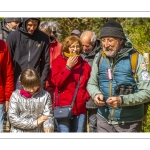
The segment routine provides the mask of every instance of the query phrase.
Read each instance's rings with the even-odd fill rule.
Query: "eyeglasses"
[[[51,33],[56,34],[56,31],[51,31]]]
[[[71,49],[76,49],[74,48],[79,49],[80,49],[80,46],[78,45],[74,45],[69,47]]]

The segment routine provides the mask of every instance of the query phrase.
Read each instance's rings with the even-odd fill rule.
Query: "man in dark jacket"
[[[16,31],[10,33],[8,37],[7,36],[7,41],[10,51],[13,62],[13,64],[15,75],[15,82],[16,88],[20,88],[17,86],[19,86],[18,81],[20,73],[26,68],[34,68],[39,72],[43,86],[44,88],[44,86],[49,69],[49,39],[48,35],[38,29],[40,23],[40,19],[38,18],[23,18],[23,20],[19,25]]]
[[[4,19],[0,24],[0,39],[4,40],[6,43],[6,40],[8,36],[11,31],[15,31],[19,24],[20,24],[21,20],[21,18],[4,18]]]
[[[91,67],[93,62],[93,61],[96,54],[100,51],[101,47],[100,46],[100,42],[96,37],[95,33],[92,31],[87,31],[89,30],[85,31],[81,34],[80,39],[82,43],[83,49],[81,54],[82,58],[88,62]],[[87,113],[87,118],[89,129],[87,126],[87,129],[91,132],[96,132],[96,119],[97,109],[97,105],[95,105],[93,100],[92,98],[86,103]]]

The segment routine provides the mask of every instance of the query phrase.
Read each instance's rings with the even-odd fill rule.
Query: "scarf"
[[[64,56],[68,58],[74,56],[80,56],[80,54],[75,54],[63,52]]]
[[[32,96],[32,94],[31,94],[25,90],[24,89],[20,90],[21,97],[22,96],[23,96],[27,98],[31,98]],[[40,88],[38,88],[35,92],[35,93],[39,92]]]

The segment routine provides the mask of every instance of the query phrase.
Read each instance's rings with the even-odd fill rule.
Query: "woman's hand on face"
[[[78,56],[71,56],[73,57],[69,57],[66,64],[70,69],[74,67],[78,62]]]

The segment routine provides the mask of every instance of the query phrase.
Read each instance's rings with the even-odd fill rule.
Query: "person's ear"
[[[20,80],[18,81],[21,86],[22,87],[23,87]]]
[[[122,45],[124,40],[122,39],[119,40],[120,45]]]

